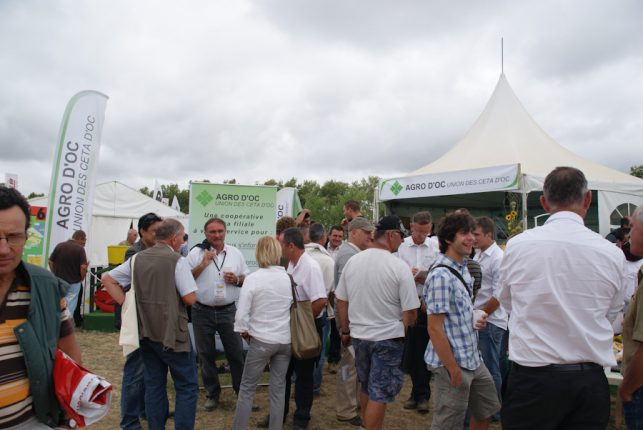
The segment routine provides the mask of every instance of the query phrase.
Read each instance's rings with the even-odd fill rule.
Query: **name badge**
[[[225,285],[224,281],[222,279],[218,280],[215,286],[215,300],[218,301],[224,301],[226,297],[225,289]]]

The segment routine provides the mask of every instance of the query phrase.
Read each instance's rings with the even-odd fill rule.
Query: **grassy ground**
[[[124,361],[121,349],[118,345],[118,334],[78,330],[77,335],[81,348],[85,367],[106,378],[113,386],[112,407],[105,418],[90,427],[97,430],[117,430],[120,419],[119,411],[122,369]],[[337,421],[335,417],[335,387],[336,375],[329,374],[325,369],[321,395],[315,398],[311,413],[312,419],[309,426],[310,430],[343,429],[356,429],[348,425]],[[196,429],[226,429],[231,427],[236,405],[236,399],[232,388],[224,388],[221,395],[219,407],[211,413],[204,410],[205,395],[203,390],[200,391],[197,413]],[[409,396],[411,384],[407,377],[402,391],[394,403],[388,406],[383,429],[399,430],[426,429],[430,428],[431,414],[421,415],[414,411],[407,411],[402,408],[402,403]],[[255,428],[256,422],[268,412],[268,388],[259,386],[255,400],[261,409],[251,415],[250,428]],[[168,391],[170,395],[170,409],[174,409],[173,404],[173,391],[170,381]],[[221,376],[221,383],[227,386],[230,382],[229,374]],[[621,430],[612,423],[607,427],[611,430]],[[491,428],[495,430],[501,429],[500,424],[492,424]],[[291,411],[294,411],[294,402],[291,398]],[[291,419],[284,428],[290,428]],[[170,423],[167,428],[172,428]],[[144,421],[143,426],[147,428]]]

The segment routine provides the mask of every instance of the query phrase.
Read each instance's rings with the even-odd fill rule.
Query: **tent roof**
[[[141,193],[137,190],[121,183],[116,181],[102,183],[97,185],[94,191],[93,212],[93,216],[97,216],[138,219],[142,215],[149,212],[153,212],[162,217],[184,218],[187,214],[174,210],[169,206]],[[29,200],[31,205],[40,206],[48,206],[48,196],[36,198]]]
[[[410,173],[411,176],[512,164],[521,164],[521,173],[526,175],[528,190],[542,189],[542,184],[547,174],[557,166],[571,166],[582,170],[587,178],[591,188],[638,194],[643,193],[643,180],[585,159],[564,148],[543,131],[524,108],[512,90],[504,74],[501,74],[493,94],[482,113],[464,137],[439,159]]]

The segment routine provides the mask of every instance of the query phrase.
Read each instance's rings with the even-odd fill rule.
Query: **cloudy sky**
[[[637,0],[610,2],[590,0],[494,1],[287,0],[173,1],[4,0],[0,2],[0,173],[17,173],[23,193],[48,191],[54,147],[64,109],[69,98],[80,90],[95,89],[108,95],[97,182],[117,180],[134,187],[153,186],[154,180],[186,186],[190,180],[221,181],[232,178],[247,184],[274,179],[356,180],[369,175],[389,177],[417,169],[439,157],[464,135],[487,103],[500,74],[500,37],[504,37],[504,71],[515,93],[542,128],[565,147],[592,160],[629,173],[629,166],[643,163],[643,31],[643,2]]]

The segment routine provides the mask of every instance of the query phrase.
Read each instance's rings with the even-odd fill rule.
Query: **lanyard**
[[[218,255],[215,255],[214,259],[213,257],[213,262],[215,266],[217,269],[219,276],[221,275],[221,271],[224,266],[226,257],[227,257],[227,252],[224,250],[222,251],[223,255],[223,260],[220,267],[217,263],[217,259]]]

